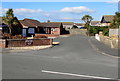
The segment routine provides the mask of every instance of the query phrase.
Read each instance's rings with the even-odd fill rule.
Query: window
[[[57,29],[55,28],[51,28],[51,31],[57,31]]]
[[[33,34],[35,33],[35,28],[29,28],[28,31],[28,33]]]

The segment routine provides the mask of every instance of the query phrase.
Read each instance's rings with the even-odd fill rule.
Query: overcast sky
[[[82,16],[83,16],[87,14],[91,15],[94,19],[95,20],[99,21],[101,19],[102,15],[114,15],[114,13],[118,11],[118,3],[114,0],[110,1],[104,2],[3,2],[2,5],[2,12],[4,12],[0,15],[4,15],[7,9],[8,11],[8,8],[13,8],[15,16],[17,16],[20,20],[25,18],[36,19],[42,22],[46,22],[47,20],[58,22],[77,22],[81,23],[83,21],[81,20]]]

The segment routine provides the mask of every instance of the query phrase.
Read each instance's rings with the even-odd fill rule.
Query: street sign
[[[32,45],[33,44],[33,40],[25,40],[25,44],[28,45]]]

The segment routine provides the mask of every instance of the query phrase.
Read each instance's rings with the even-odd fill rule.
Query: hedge
[[[101,30],[105,36],[108,36],[109,34],[109,26],[101,26],[103,27],[97,26],[90,26],[89,34],[90,33],[92,35],[94,35],[100,32]]]

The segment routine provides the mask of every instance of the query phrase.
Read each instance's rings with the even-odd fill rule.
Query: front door
[[[27,29],[22,29],[22,34],[25,38],[27,35]]]

